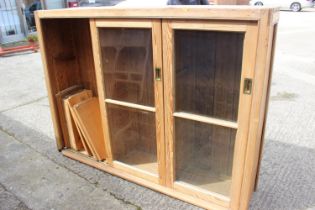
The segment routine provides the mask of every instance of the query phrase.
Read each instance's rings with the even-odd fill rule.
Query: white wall
[[[64,2],[64,0],[47,0],[45,1],[46,5],[46,9],[58,9],[63,8],[65,7]]]

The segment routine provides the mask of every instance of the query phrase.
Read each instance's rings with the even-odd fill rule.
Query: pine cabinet
[[[43,11],[37,12],[36,19],[48,93],[58,149],[66,156],[123,178],[201,207],[209,209],[247,209],[257,179],[268,103],[274,44],[278,18],[278,10],[273,8],[204,6],[200,7],[182,7],[145,8],[118,8],[114,7]],[[78,125],[76,132],[83,135],[70,136],[68,117],[64,116],[60,100],[66,100],[66,89],[70,95],[71,87],[80,87],[91,92],[98,102],[95,111],[90,106],[78,104],[70,108],[87,111],[88,123],[99,121],[100,129],[91,126],[81,127],[84,122]],[[98,133],[101,138],[93,139],[84,133]],[[80,137],[83,145],[79,148],[72,146]],[[100,150],[96,147],[102,147],[102,155],[93,155]],[[75,129],[75,118],[70,129]],[[91,151],[87,148],[91,145]]]

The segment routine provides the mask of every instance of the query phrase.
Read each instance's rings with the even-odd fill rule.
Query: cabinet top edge
[[[220,5],[212,5],[206,6],[202,6],[170,6],[148,7],[127,7],[117,6],[105,7],[83,8],[74,8],[36,11],[36,15],[41,19],[50,18],[135,18],[166,19],[213,19],[236,20],[259,20],[267,13],[275,14],[279,12],[279,7],[268,7],[246,6],[236,5],[232,6]]]

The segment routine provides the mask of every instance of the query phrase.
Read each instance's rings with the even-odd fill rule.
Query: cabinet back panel
[[[152,39],[151,30],[147,29],[126,29],[124,28],[120,29],[107,28],[103,29],[99,29],[99,33],[102,57],[102,66],[104,74],[104,82],[106,98],[139,104],[141,105],[154,106],[153,70]]]
[[[175,136],[176,180],[185,182],[213,192],[219,193],[228,196],[230,192],[234,150],[236,130],[219,126],[216,126],[185,119],[175,118]]]
[[[52,87],[53,95],[61,91],[74,85],[82,85],[87,89],[91,89],[94,95],[97,95],[95,73],[91,40],[89,26],[89,19],[46,19],[42,21],[42,25],[43,37],[46,50],[46,57],[49,75],[52,80]]]
[[[207,31],[177,30],[175,32],[175,89],[176,93],[175,112],[186,112],[208,116],[226,120],[237,121],[237,116],[242,61],[244,33]]]
[[[93,95],[96,96],[98,95],[97,91],[96,78],[93,55],[91,39],[89,21],[88,19],[84,19],[84,22],[76,20],[73,21],[73,26],[72,31],[73,29],[74,43],[75,50],[78,58],[77,60],[79,65],[79,70],[81,77],[81,84],[87,89],[89,89],[93,91]]]
[[[110,135],[112,148],[112,152],[114,156],[114,159],[133,166],[146,170],[155,174],[157,174],[157,147],[156,143],[155,120],[155,115],[153,112],[149,112],[110,104],[107,104],[108,119],[110,131]]]

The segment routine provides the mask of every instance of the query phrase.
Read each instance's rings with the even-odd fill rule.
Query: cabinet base
[[[111,174],[122,178],[140,185],[162,193],[167,195],[184,201],[203,208],[208,209],[223,210],[227,210],[228,208],[223,207],[203,200],[192,196],[181,193],[172,189],[146,180],[129,174],[121,170],[114,168],[105,162],[99,162],[80,153],[70,149],[62,150],[62,154],[70,158],[91,166],[95,168],[99,169]]]

